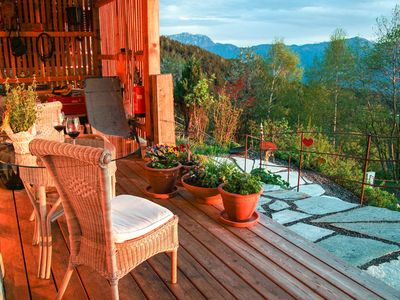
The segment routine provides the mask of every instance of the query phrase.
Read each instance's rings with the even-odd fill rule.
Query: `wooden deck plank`
[[[29,299],[30,297],[29,284],[28,279],[25,273],[25,268],[23,256],[23,252],[20,241],[16,212],[14,206],[14,201],[13,192],[2,188],[0,188],[0,239],[5,273],[4,284],[6,295],[9,299]]]
[[[88,267],[84,266],[79,266],[74,273],[76,273],[84,286],[87,293],[90,299],[102,299],[105,297],[111,297],[110,286],[108,281],[95,271]],[[143,299],[143,293],[138,287],[135,281],[130,276],[126,276],[120,290],[120,299]],[[68,231],[66,222],[65,217],[61,217],[58,221],[61,231],[64,240],[68,243]],[[68,285],[66,293],[69,289],[73,289],[76,287]],[[62,299],[69,299],[65,297]],[[68,298],[71,299],[75,299],[73,298]]]
[[[149,299],[156,299],[158,295],[162,295],[167,299],[176,299],[175,297],[163,281],[146,261],[141,264],[134,269],[130,274],[136,281],[146,297]]]
[[[69,260],[69,250],[57,222],[52,224],[53,250],[52,258],[53,257],[51,268],[54,280],[57,286],[61,286],[62,281],[68,266]],[[64,299],[89,299],[83,284],[78,276],[77,272],[74,272],[70,280],[69,286],[64,295]]]
[[[20,191],[14,191],[16,205],[19,218],[19,225],[21,229],[21,237],[22,239],[26,265],[26,269],[28,276],[32,298],[33,299],[55,299],[57,292],[57,290],[52,277],[48,280],[39,279],[37,276],[39,263],[38,259],[39,257],[38,246],[33,246],[32,242],[34,227],[34,222],[28,221],[33,209],[31,203],[24,190]]]

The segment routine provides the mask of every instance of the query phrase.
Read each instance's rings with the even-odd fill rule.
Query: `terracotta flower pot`
[[[165,194],[172,193],[177,182],[177,179],[179,175],[181,166],[179,163],[175,168],[163,169],[157,169],[149,167],[150,162],[145,165],[146,173],[153,193],[161,194]]]
[[[182,186],[182,177],[186,174],[190,172],[190,170],[194,168],[196,166],[194,165],[190,166],[186,165],[182,165],[182,167],[181,167],[179,176],[177,180],[177,185]]]
[[[256,206],[263,191],[263,189],[258,193],[247,195],[233,194],[226,191],[223,188],[225,184],[221,184],[218,189],[222,197],[224,207],[227,214],[230,220],[237,222],[241,222],[249,220],[252,216],[256,208]]]
[[[221,203],[222,199],[219,191],[218,188],[212,188],[198,187],[187,183],[184,181],[188,178],[188,174],[182,177],[182,184],[189,192],[193,194],[200,203],[209,205]]]

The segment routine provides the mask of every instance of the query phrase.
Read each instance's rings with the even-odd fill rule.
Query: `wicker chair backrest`
[[[98,256],[94,261],[101,261],[107,264],[109,252],[113,247],[111,235],[111,214],[110,205],[111,193],[109,185],[109,176],[107,166],[111,159],[110,151],[97,148],[89,147],[38,139],[34,139],[29,145],[31,153],[41,158],[53,179],[62,200],[70,236],[72,257],[89,255]]]

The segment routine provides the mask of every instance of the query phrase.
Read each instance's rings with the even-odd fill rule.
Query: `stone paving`
[[[387,209],[367,206],[361,207],[357,204],[344,201],[336,197],[325,195],[325,190],[319,185],[304,177],[301,177],[299,192],[297,192],[298,172],[290,172],[289,181],[291,190],[284,190],[277,186],[263,184],[264,192],[257,206],[258,211],[267,215],[278,222],[286,226],[298,234],[324,248],[353,265],[359,267],[375,277],[400,291],[400,212],[391,211]],[[269,161],[267,169],[274,173],[280,175],[285,181],[288,177],[287,170]],[[247,159],[246,164],[246,172],[259,167],[259,160]],[[243,170],[245,159],[240,157],[224,158],[235,163]]]

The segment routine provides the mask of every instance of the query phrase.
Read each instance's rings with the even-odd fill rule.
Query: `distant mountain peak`
[[[207,49],[208,48],[213,47],[215,44],[208,36],[200,34],[193,34],[186,32],[167,36],[172,39],[180,42],[184,44],[187,44],[196,46]]]
[[[215,43],[212,39],[205,35],[197,34],[192,34],[185,32],[186,33],[174,34],[167,37],[184,44],[197,46],[222,57],[228,59],[238,58],[241,51],[240,47],[230,44]],[[290,49],[299,55],[302,67],[306,69],[312,65],[314,61],[314,58],[321,57],[329,43],[330,42],[321,42],[319,43],[300,45],[287,45]],[[351,47],[357,47],[367,45],[372,45],[372,42],[359,37],[354,37],[347,40]],[[263,44],[259,45],[255,45],[249,48],[259,55],[266,56],[268,51],[268,49],[272,46],[269,44]]]

